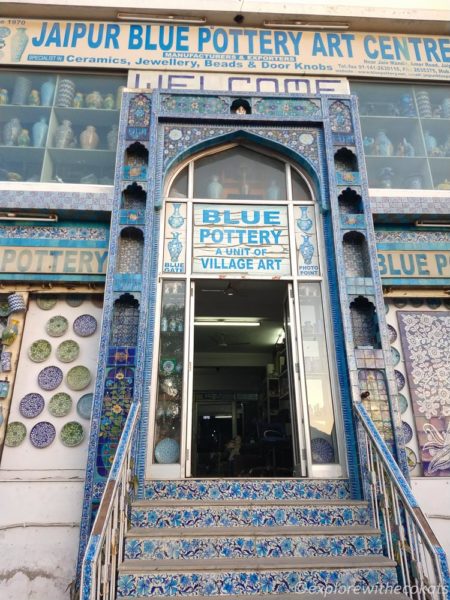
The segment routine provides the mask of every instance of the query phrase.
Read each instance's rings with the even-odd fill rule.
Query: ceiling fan
[[[232,342],[228,341],[225,335],[226,334],[221,333],[216,335],[211,338],[217,345],[218,347],[223,348],[237,347],[241,346],[245,346],[250,344],[250,342]]]
[[[221,293],[226,296],[233,296],[240,293],[239,292],[238,290],[232,286],[231,282],[223,289],[206,289],[208,288],[201,289],[202,292],[211,293]]]

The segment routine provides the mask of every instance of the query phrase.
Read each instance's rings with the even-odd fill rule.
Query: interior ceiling
[[[196,281],[195,302],[195,317],[224,318],[246,318],[260,321],[261,325],[257,327],[249,327],[199,326],[194,326],[194,349],[196,353],[267,353],[273,350],[276,342],[281,340],[283,321],[283,303],[287,287],[287,283],[278,281],[208,280]],[[230,291],[230,285],[232,294],[225,293]]]

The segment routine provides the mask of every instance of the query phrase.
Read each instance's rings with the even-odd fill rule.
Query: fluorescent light
[[[221,319],[211,319],[209,320],[195,320],[194,323],[195,326],[203,326],[226,327],[254,327],[262,325],[259,321],[245,321]]]
[[[187,17],[175,15],[151,15],[143,13],[130,13],[120,12],[115,15],[118,20],[133,21],[139,21],[159,23],[168,23],[191,24],[196,24],[200,25],[206,23],[206,17]]]
[[[349,29],[349,25],[345,23],[335,23],[329,22],[325,23],[321,22],[319,23],[315,23],[299,21],[264,21],[262,26],[269,28],[294,29],[315,30],[345,30]]]
[[[446,219],[442,219],[444,220],[437,221],[419,220],[415,222],[415,226],[418,227],[424,227],[445,228],[450,228],[450,220]]]
[[[19,213],[9,212],[8,213],[0,212],[0,221],[6,221],[10,220],[19,221],[25,221],[48,222],[58,222],[58,215],[54,214],[23,213]]]

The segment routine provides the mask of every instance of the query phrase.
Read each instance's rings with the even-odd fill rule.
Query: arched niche
[[[335,153],[334,158],[336,171],[340,173],[347,173],[351,172],[353,173],[358,171],[358,163],[357,158],[354,152],[347,148],[341,148]]]
[[[139,301],[132,295],[127,293],[122,295],[114,301],[110,338],[110,346],[137,346],[139,327]]]
[[[338,197],[339,207],[339,211],[344,214],[363,214],[363,209],[362,198],[354,189],[348,188],[341,192],[341,193]]]
[[[251,114],[251,111],[252,112],[250,103],[245,99],[241,98],[237,98],[239,99],[236,99],[231,103],[230,110],[231,113],[244,115],[247,114]]]
[[[357,231],[349,231],[343,237],[343,245],[344,259],[346,270],[346,275],[353,277],[371,277],[371,272],[370,260],[366,238],[363,234]]]
[[[146,206],[146,201],[147,195],[145,191],[142,187],[135,183],[133,183],[126,188],[122,193],[121,208],[127,210],[145,210]]]
[[[122,273],[142,273],[142,266],[144,243],[144,239],[143,232],[139,229],[135,227],[127,227],[121,230],[119,239],[117,265],[117,272]]]
[[[124,166],[124,179],[142,179],[146,178],[149,155],[148,149],[142,144],[138,142],[135,142],[125,149]]]
[[[357,349],[359,347],[368,348],[380,348],[380,344],[378,332],[378,325],[375,307],[366,297],[358,296],[350,305],[350,310],[354,345]]]

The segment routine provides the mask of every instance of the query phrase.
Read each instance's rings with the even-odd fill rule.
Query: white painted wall
[[[446,551],[448,559],[450,560],[450,479],[446,478],[420,477],[422,478],[413,478],[411,482],[413,492],[439,541]]]

